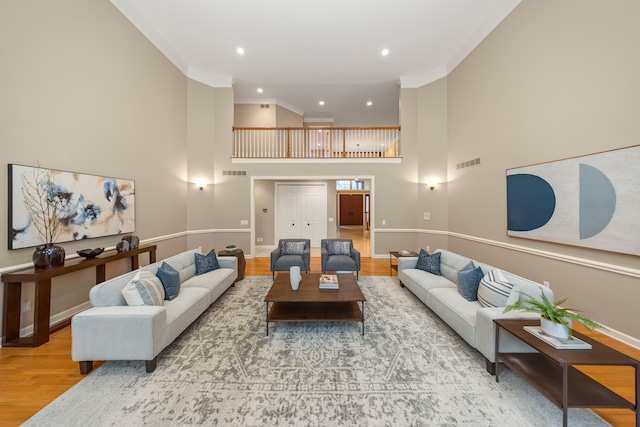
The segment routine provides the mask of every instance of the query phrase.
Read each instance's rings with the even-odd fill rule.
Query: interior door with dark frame
[[[340,217],[339,225],[345,226],[346,225],[363,225],[363,194],[339,194],[339,209]]]

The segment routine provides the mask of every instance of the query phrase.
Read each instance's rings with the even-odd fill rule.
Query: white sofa
[[[203,254],[200,247],[171,257],[164,260],[179,273],[181,286],[177,297],[170,301],[164,300],[161,306],[128,306],[121,291],[136,274],[136,270],[98,284],[91,289],[89,296],[92,307],[72,317],[72,359],[79,362],[81,373],[85,374],[90,371],[94,360],[144,360],[147,372],[152,372],[156,367],[158,354],[171,343],[194,321],[225,291],[234,284],[238,270],[236,257],[224,256],[217,257],[220,268],[196,276],[195,253]],[[142,268],[155,274],[163,262],[160,261]]]
[[[399,257],[398,262],[398,275],[401,286],[405,286],[465,340],[486,358],[486,367],[491,374],[495,374],[495,328],[493,320],[500,318],[538,318],[536,314],[513,311],[503,314],[503,307],[484,307],[477,301],[467,301],[458,290],[458,272],[473,260],[448,251],[439,249],[441,277],[415,267],[419,257]],[[514,284],[512,292],[518,292],[513,297],[524,299],[523,292],[535,297],[544,292],[551,301],[554,293],[548,288],[534,282],[501,270],[508,282]],[[500,351],[529,352],[533,350],[504,331],[500,330]],[[486,273],[495,268],[474,260],[474,265],[480,267]]]

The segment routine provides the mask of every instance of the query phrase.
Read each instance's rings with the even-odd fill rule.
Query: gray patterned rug
[[[462,340],[406,289],[400,288],[396,277],[360,277],[359,282],[366,297],[366,335],[362,336],[360,323],[271,323],[269,337],[265,336],[265,305],[263,300],[272,282],[270,277],[247,277],[225,293],[180,337],[160,354],[156,371],[147,375],[142,361],[112,361],[104,364],[29,420],[26,426],[164,426],[185,425],[232,426],[561,426],[562,413],[527,383],[504,367],[499,384],[487,373],[483,357]],[[569,423],[574,427],[608,425],[588,409],[569,409]]]

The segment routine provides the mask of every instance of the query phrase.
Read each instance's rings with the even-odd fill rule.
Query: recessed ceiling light
[[[245,52],[243,48],[242,47],[238,47],[237,49],[237,53],[240,55],[244,55]]]
[[[325,105],[324,101],[320,101],[319,104],[320,105]]]
[[[259,93],[263,93],[263,89],[261,88],[257,88],[257,92]]]
[[[371,101],[369,101],[365,104],[368,106],[372,106],[373,102]]]
[[[389,53],[389,49],[385,48],[384,48],[381,53],[383,56],[387,56]]]

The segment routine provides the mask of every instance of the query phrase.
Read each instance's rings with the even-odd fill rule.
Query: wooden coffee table
[[[278,274],[270,290],[264,300],[266,304],[266,331],[268,337],[269,327],[269,322],[279,321],[294,322],[317,321],[351,321],[362,322],[362,333],[364,336],[364,303],[366,299],[352,274],[338,274],[339,289],[319,289],[319,279],[322,274],[303,273],[299,288],[295,291],[291,289],[289,273],[283,272]]]
[[[574,336],[592,345],[592,349],[557,349],[524,330],[523,326],[540,326],[540,320],[501,319],[495,321],[496,382],[499,380],[499,364],[504,363],[528,381],[563,411],[563,427],[568,425],[568,408],[628,408],[636,413],[636,426],[640,426],[640,415],[638,411],[638,396],[640,392],[640,362],[585,335],[573,331]],[[580,365],[603,366],[632,366],[635,370],[635,402],[628,401],[595,380],[575,368]],[[526,353],[500,352],[499,329],[503,329],[533,348],[536,352]]]

